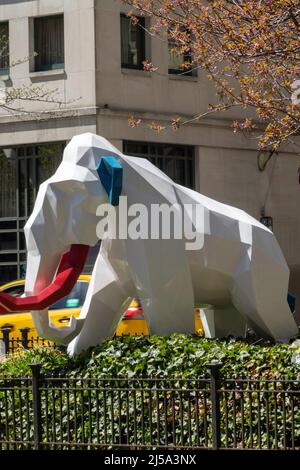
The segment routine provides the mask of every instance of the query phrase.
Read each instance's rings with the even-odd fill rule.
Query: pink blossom
[[[152,62],[144,61],[143,64],[143,70],[149,72],[155,72],[159,69],[158,68],[157,66],[156,68]]]

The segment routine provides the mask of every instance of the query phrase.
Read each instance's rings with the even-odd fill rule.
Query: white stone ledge
[[[0,75],[0,83],[1,81],[5,82],[10,80],[10,76],[8,75]]]
[[[66,73],[65,69],[54,69],[56,70],[51,70],[35,72],[31,72],[29,73],[29,77],[32,79],[39,78],[43,79],[43,78],[64,76]]]
[[[96,116],[97,112],[97,107],[93,106],[94,107],[70,108],[66,108],[56,109],[44,111],[32,110],[31,113],[25,114],[27,113],[18,114],[20,113],[8,114],[0,114],[0,124],[11,124],[16,122],[20,125],[30,122],[30,121],[39,123],[40,122],[49,120],[50,121],[66,119],[70,118],[74,119],[79,117],[92,116]],[[39,115],[40,119],[36,117],[37,113]]]
[[[198,82],[198,76],[182,75],[172,74],[170,74],[168,75],[170,80],[177,80],[193,82]]]

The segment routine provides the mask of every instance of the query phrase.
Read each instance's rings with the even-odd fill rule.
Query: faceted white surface
[[[41,185],[33,212],[25,228],[28,251],[28,260],[26,282],[26,295],[37,293],[53,280],[62,254],[73,244],[95,245],[97,241],[96,226],[99,221],[96,212],[98,206],[108,202],[107,194],[101,183],[96,169],[102,156],[115,156],[123,168],[123,182],[122,195],[127,195],[129,208],[132,204],[141,203],[150,209],[152,204],[200,204],[204,216],[198,219],[195,228],[205,241],[199,251],[186,251],[186,239],[154,240],[115,240],[103,239],[86,298],[78,320],[73,319],[69,327],[57,328],[49,322],[47,311],[33,312],[33,319],[40,335],[69,345],[68,351],[72,355],[98,344],[113,333],[114,329],[133,297],[139,297],[152,334],[165,335],[173,332],[190,333],[194,331],[194,305],[205,304],[211,307],[202,313],[206,333],[209,337],[245,334],[246,323],[259,334],[279,340],[287,340],[296,334],[298,330],[287,303],[289,269],[273,233],[256,220],[241,210],[220,203],[175,183],[147,160],[124,155],[104,138],[91,134],[83,134],[73,138],[65,150],[63,160],[55,174],[47,181]]]

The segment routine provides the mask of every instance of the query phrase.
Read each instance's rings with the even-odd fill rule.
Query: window
[[[35,71],[44,71],[64,68],[64,22],[63,15],[53,16],[34,18],[34,50],[37,55],[35,58]]]
[[[84,267],[83,272],[87,274],[92,273],[94,268],[97,257],[98,256],[101,244],[101,241],[97,241],[99,242],[93,247],[90,247],[89,250],[87,259]]]
[[[51,310],[60,310],[70,308],[78,308],[82,307],[83,303],[84,303],[89,285],[89,283],[85,281],[78,280],[73,288],[69,294],[63,298],[53,304],[48,308]],[[17,297],[23,295],[24,291],[24,284],[19,284],[3,289],[2,293],[3,292],[12,296]]]
[[[17,147],[9,149],[0,150],[0,279],[2,284],[19,278],[23,278],[25,274],[26,264],[26,247],[23,229],[26,222],[32,211],[39,185],[53,174],[61,161],[64,145],[60,143],[58,144],[47,144],[31,146]]]
[[[165,173],[175,182],[193,189],[194,187],[194,149],[192,146],[188,146],[171,144],[160,144],[143,142],[123,141],[123,152],[128,155],[146,158],[149,160],[161,170]]]
[[[15,285],[7,288],[2,291],[3,292],[10,295],[14,297],[19,297],[23,295],[24,293],[24,284],[18,284],[20,285]]]
[[[145,26],[145,19],[140,16],[139,21],[135,26],[132,22],[130,18],[122,14],[121,17],[121,64],[122,68],[143,69],[143,62],[145,59],[145,30],[143,29]]]
[[[178,54],[176,51],[177,47],[176,42],[173,38],[169,38],[168,43],[169,59],[168,74],[181,74],[184,76],[191,76],[195,74],[191,67],[192,61],[192,57],[190,53]]]
[[[7,22],[3,22],[1,23],[0,24],[0,75],[8,75],[9,73],[9,23]]]
[[[89,285],[88,282],[82,281],[77,281],[71,292],[66,296],[53,304],[50,308],[52,310],[60,310],[70,308],[81,308],[84,303]]]

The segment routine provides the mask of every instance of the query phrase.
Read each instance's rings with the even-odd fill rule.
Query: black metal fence
[[[0,331],[0,340],[3,345],[3,354],[13,354],[23,349],[27,350],[32,349],[37,346],[44,346],[55,347],[54,343],[43,338],[35,336],[30,336],[30,332],[29,328],[20,329],[18,335],[11,335],[11,328],[2,328]]]
[[[244,378],[223,378],[220,373],[220,366],[216,364],[209,365],[207,375],[196,379],[171,378],[146,378],[44,377],[41,373],[41,365],[32,365],[32,378],[0,378],[0,449],[144,449],[166,448],[177,449],[187,448],[272,449],[300,449],[300,381],[251,379]]]

